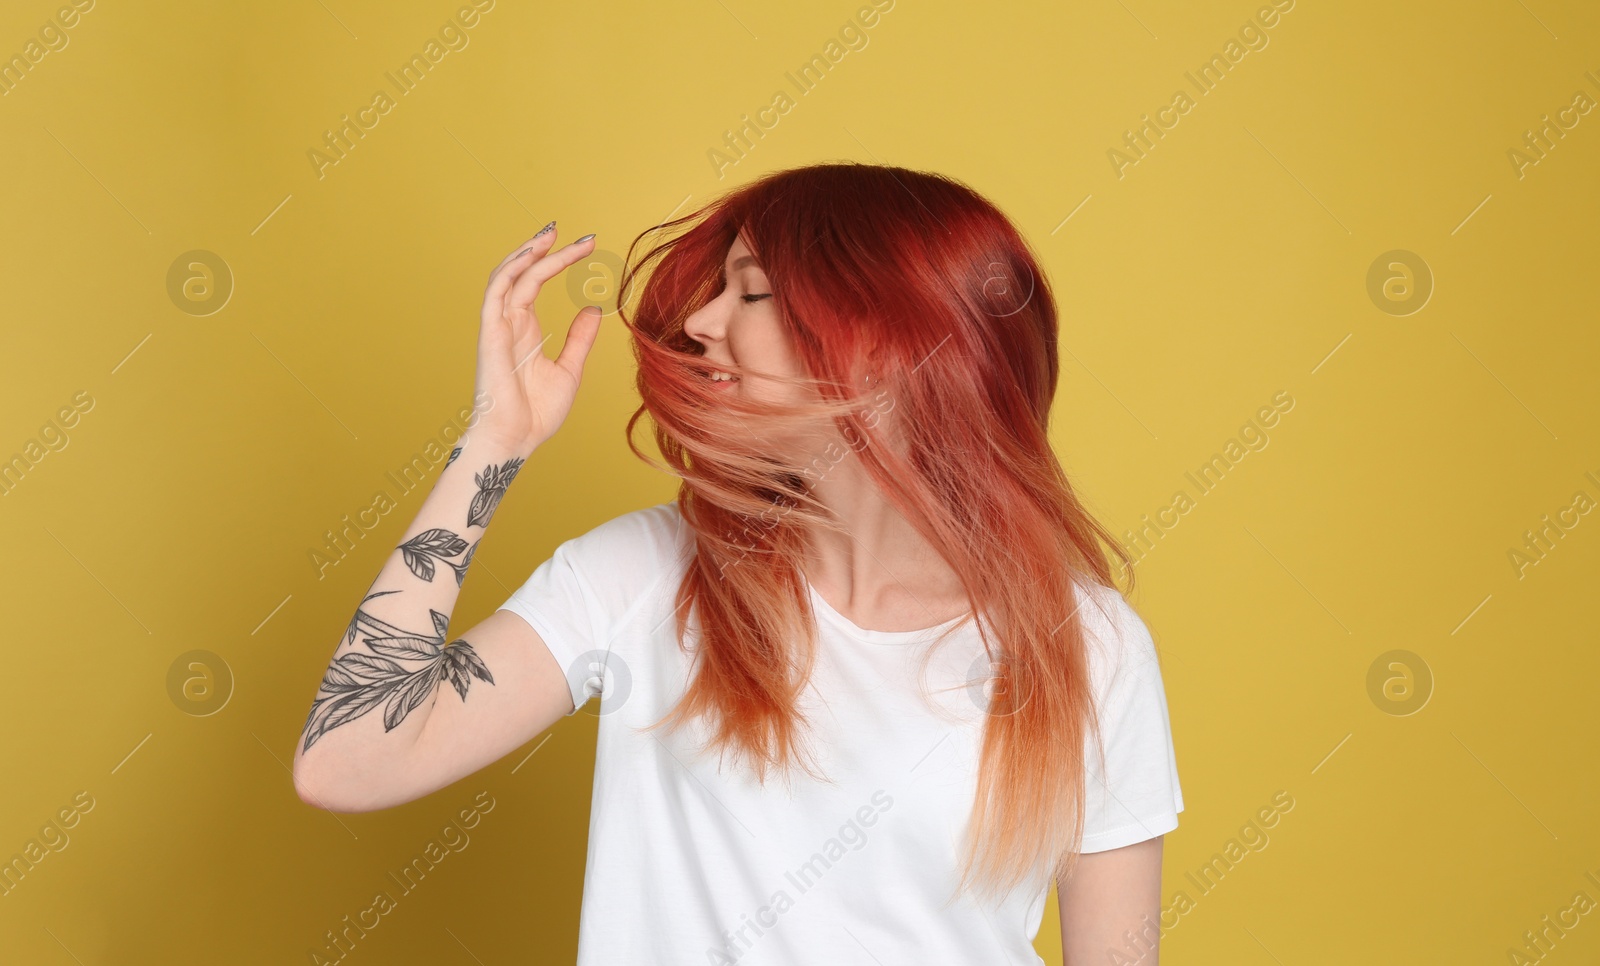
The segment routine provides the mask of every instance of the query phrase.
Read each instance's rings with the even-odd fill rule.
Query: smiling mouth
[[[721,370],[713,369],[705,369],[700,371],[703,377],[718,383],[730,383],[739,381],[739,376]]]

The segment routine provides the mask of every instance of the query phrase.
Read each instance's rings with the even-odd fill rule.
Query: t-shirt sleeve
[[[1183,802],[1159,658],[1150,631],[1121,593],[1113,588],[1096,588],[1082,605],[1094,685],[1099,702],[1099,723],[1105,754],[1104,771],[1091,736],[1086,746],[1085,822],[1081,853],[1101,852],[1137,843],[1174,831]]]
[[[535,630],[564,672],[576,713],[592,697],[600,696],[608,674],[625,673],[626,655],[621,652],[618,631],[636,607],[673,573],[681,574],[685,529],[674,505],[669,503],[621,515],[561,544],[498,609],[518,614]]]

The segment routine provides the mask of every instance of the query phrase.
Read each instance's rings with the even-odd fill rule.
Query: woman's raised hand
[[[483,302],[478,349],[475,404],[481,411],[470,434],[490,439],[519,453],[529,453],[553,435],[569,413],[581,379],[584,363],[598,333],[602,312],[597,306],[587,306],[575,316],[559,354],[552,361],[544,352],[545,335],[533,309],[534,302],[543,285],[592,250],[594,235],[587,235],[562,248],[552,251],[556,235],[553,222],[502,260],[490,277]]]

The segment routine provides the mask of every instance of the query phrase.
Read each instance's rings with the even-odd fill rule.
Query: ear
[[[886,382],[882,353],[874,348],[867,351],[864,358],[855,365],[851,387],[859,393],[865,395],[882,386]]]

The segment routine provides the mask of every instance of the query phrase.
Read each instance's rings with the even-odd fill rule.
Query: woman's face
[[[704,347],[704,358],[708,367],[738,366],[738,380],[717,383],[717,391],[744,394],[749,398],[778,403],[798,400],[803,387],[783,385],[768,376],[803,378],[806,374],[778,310],[767,277],[742,239],[737,237],[731,244],[723,266],[725,285],[719,294],[685,321],[685,334]]]

